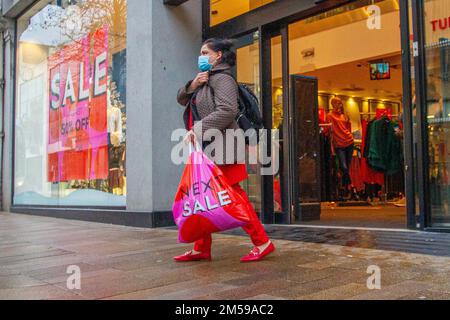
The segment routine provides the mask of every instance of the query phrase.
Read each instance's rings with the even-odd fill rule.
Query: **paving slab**
[[[177,243],[177,230],[172,228],[148,229],[7,213],[0,213],[0,299],[69,299],[73,300],[94,299],[120,300],[157,299],[227,300],[232,299],[266,300],[293,299],[303,300],[342,299],[368,300],[375,299],[387,299],[438,300],[450,298],[450,235],[432,234],[421,232],[392,232],[388,233],[272,226],[266,226],[277,249],[274,253],[261,262],[244,264],[239,262],[240,257],[248,253],[252,246],[249,238],[239,230],[213,235],[212,261],[177,263],[173,261],[173,257],[190,249],[191,245]],[[73,265],[79,266],[81,273],[81,290],[70,290],[67,286],[68,275],[67,268]],[[381,290],[370,290],[367,286],[369,266],[380,267]]]

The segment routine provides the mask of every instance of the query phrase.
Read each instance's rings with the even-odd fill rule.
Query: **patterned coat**
[[[243,133],[234,131],[240,128],[235,120],[238,110],[238,87],[236,82],[230,72],[230,66],[225,63],[220,63],[211,70],[208,83],[197,89],[195,100],[198,113],[202,120],[195,122],[193,129],[199,139],[201,134],[203,136],[208,129],[219,129],[223,134],[223,146],[224,150],[222,159],[216,159],[216,164],[245,163],[245,152],[238,152],[236,138],[234,145],[234,151],[228,150],[225,137],[225,130],[231,130],[243,139]],[[177,99],[180,105],[187,107],[184,114],[184,121],[187,128],[191,97],[196,92],[188,90],[193,80],[191,80],[186,85],[179,89]],[[234,152],[227,157],[233,160],[227,161],[226,153]],[[211,154],[206,153],[214,158],[215,153],[213,149]],[[209,139],[204,138],[205,142]],[[200,131],[200,125],[202,130]]]

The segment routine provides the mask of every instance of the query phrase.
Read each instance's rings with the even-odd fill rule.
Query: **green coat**
[[[369,140],[369,147],[367,160],[370,167],[377,171],[385,173],[389,175],[395,174],[401,170],[403,156],[401,140],[395,135],[395,127],[399,125],[395,121],[390,121],[385,117],[380,119],[373,122],[370,127]]]

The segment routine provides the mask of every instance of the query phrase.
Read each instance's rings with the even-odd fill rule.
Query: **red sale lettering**
[[[436,32],[438,28],[441,30],[445,30],[449,28],[450,28],[450,17],[446,17],[448,18],[441,18],[433,20],[430,22],[432,26],[432,31],[435,32]]]

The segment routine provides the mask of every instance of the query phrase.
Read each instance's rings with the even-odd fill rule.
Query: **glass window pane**
[[[270,3],[275,0],[237,0],[210,0],[210,25],[213,26],[226,21],[243,14]]]
[[[260,66],[259,53],[259,36],[257,32],[250,34],[242,37],[236,40],[237,44],[236,45],[237,62],[236,71],[238,82],[243,83],[253,90],[257,97],[260,97],[260,74],[259,70]],[[261,179],[259,165],[253,164],[248,164],[247,169],[249,178],[243,182],[243,187],[247,193],[250,200],[257,212],[261,212]],[[257,149],[250,146],[248,152],[256,153]]]
[[[425,17],[426,67],[427,74],[426,81],[427,100],[426,102],[429,140],[429,157],[430,161],[429,174],[429,181],[431,208],[431,226],[450,226],[450,181],[449,177],[450,171],[450,164],[449,160],[450,150],[450,55],[450,19],[444,13],[450,12],[450,3],[446,0],[424,1]]]
[[[279,129],[279,142],[278,155],[274,154],[273,156],[278,156],[280,167],[278,171],[274,175],[274,211],[277,213],[282,213],[284,209],[282,205],[282,199],[285,195],[283,188],[284,179],[282,170],[283,158],[283,142],[282,138],[283,126],[283,97],[282,74],[282,36],[276,36],[271,39],[271,63],[272,85],[272,129]],[[278,143],[274,139],[271,144]],[[277,152],[274,149],[273,152]]]
[[[126,190],[125,150],[126,142],[126,32],[127,0],[94,0],[73,2],[67,0],[58,5],[59,1],[40,1],[18,20],[18,40],[15,117],[15,172],[14,203],[23,205],[126,206]]]

